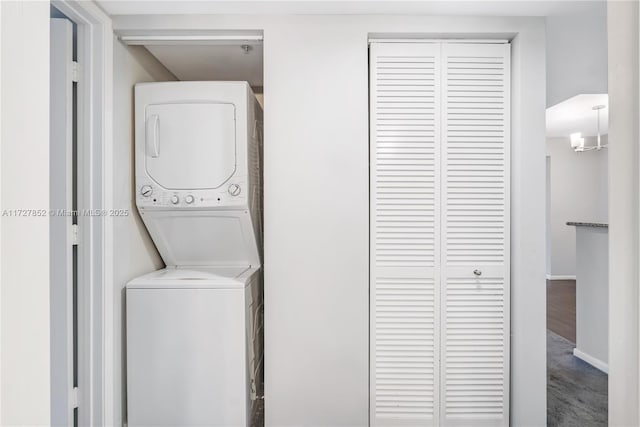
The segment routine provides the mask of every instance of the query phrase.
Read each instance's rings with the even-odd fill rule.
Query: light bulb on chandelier
[[[597,105],[591,108],[596,111],[597,117],[597,133],[596,146],[589,147],[585,147],[585,139],[580,132],[570,134],[570,140],[571,148],[576,152],[580,152],[598,150],[598,151],[604,148],[608,148],[608,144],[603,145],[601,141],[600,118],[600,114],[601,110],[607,107],[604,105]]]

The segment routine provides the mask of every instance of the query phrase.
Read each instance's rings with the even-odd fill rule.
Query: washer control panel
[[[147,182],[142,183],[136,186],[137,197],[136,197],[137,205],[142,208],[147,207],[187,207],[191,208],[206,207],[231,206],[241,206],[247,203],[247,196],[246,180],[240,180],[236,179],[213,190],[168,190],[161,187],[155,183]]]
[[[153,194],[153,190],[152,186],[148,185],[144,185],[141,189],[141,195],[144,197],[149,197]]]
[[[235,197],[240,195],[241,191],[241,186],[238,184],[230,184],[228,187],[228,191],[230,195]]]

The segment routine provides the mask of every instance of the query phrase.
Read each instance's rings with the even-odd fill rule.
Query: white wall
[[[46,425],[50,424],[49,318],[49,215],[39,217],[11,216],[1,215],[0,220],[0,352],[0,425]],[[49,209],[49,2],[16,1],[12,2],[0,2],[0,124],[0,207],[2,211],[16,209]]]
[[[609,51],[609,136],[611,143],[609,151],[610,164],[609,177],[610,186],[609,199],[609,284],[610,288],[609,299],[609,426],[640,426],[639,360],[638,341],[639,332],[638,301],[639,276],[638,272],[640,220],[638,207],[640,188],[638,168],[640,163],[639,132],[640,111],[639,106],[639,7],[636,1],[609,1],[608,5]]]
[[[577,153],[570,148],[569,138],[548,138],[546,142],[546,152],[550,159],[551,182],[550,207],[550,264],[546,273],[553,279],[563,279],[576,278],[576,227],[566,225],[567,221],[599,222],[608,223],[608,193],[607,188],[608,178],[607,174],[608,150]],[[595,145],[595,138],[587,138],[586,146]],[[603,137],[603,144],[608,141]]]
[[[532,29],[521,29],[518,37],[512,42],[514,49],[512,60],[512,125],[511,240],[511,426],[533,426],[546,425],[546,292],[544,287],[539,285],[545,281],[545,158],[544,146],[539,142],[544,139],[545,115],[545,81],[543,77],[545,61],[545,38],[543,34],[541,20],[531,20]],[[531,287],[540,287],[536,291]]]
[[[576,305],[576,345],[574,354],[597,367],[606,371],[608,362],[609,315],[608,256],[609,249],[608,240],[608,229],[598,227],[576,227],[576,240],[578,248],[577,270]]]
[[[113,218],[114,312],[114,329],[115,335],[114,364],[116,368],[114,386],[117,394],[114,424],[121,425],[123,415],[124,371],[123,323],[124,319],[124,288],[127,282],[136,277],[163,267],[164,265],[140,218],[135,206],[134,183],[134,165],[133,88],[135,83],[144,82],[175,80],[174,76],[142,46],[125,46],[114,38],[113,51],[114,77],[113,88],[114,92],[113,141],[113,162],[116,168],[113,174],[113,209],[129,209],[129,216]]]
[[[414,16],[222,16],[114,16],[115,29],[183,28],[264,30],[265,150],[265,259],[266,423],[271,426],[363,426],[368,424],[368,210],[368,70],[367,33],[519,33],[514,42],[513,180],[512,329],[512,365],[511,408],[513,425],[544,425],[546,416],[545,294],[543,285],[545,270],[544,213],[545,199],[544,176],[544,123],[545,93],[544,20],[540,18],[489,18]]]
[[[547,54],[547,106],[551,106],[581,93],[607,93],[607,1],[591,1],[579,9],[578,13],[550,16],[546,18]]]

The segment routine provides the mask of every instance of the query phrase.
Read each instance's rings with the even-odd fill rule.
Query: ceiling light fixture
[[[600,150],[603,148],[608,148],[608,144],[603,145],[601,142],[600,119],[600,111],[607,107],[604,105],[597,105],[591,108],[596,111],[597,117],[597,141],[596,146],[590,147],[585,147],[585,140],[580,132],[570,134],[570,140],[571,148],[576,152],[580,152],[596,150]]]
[[[583,139],[581,132],[576,132],[578,133],[574,133],[570,134],[570,140],[571,148],[575,150],[573,151],[580,152],[584,151],[584,137]]]

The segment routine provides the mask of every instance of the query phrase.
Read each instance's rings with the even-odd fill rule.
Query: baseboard
[[[574,275],[551,275],[547,274],[546,277],[547,280],[576,280],[576,276]]]
[[[608,374],[608,364],[579,350],[576,348],[574,348],[573,353],[574,356],[582,360],[603,372]]]

